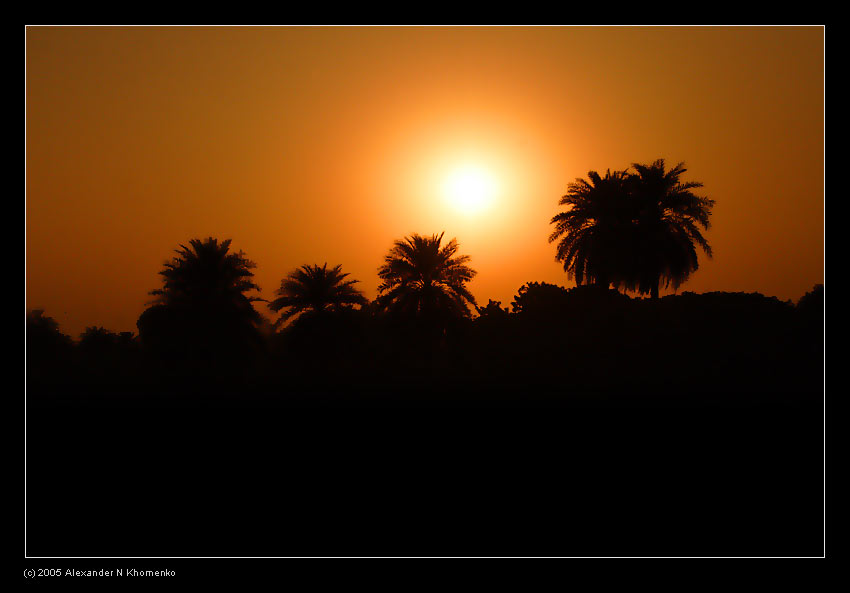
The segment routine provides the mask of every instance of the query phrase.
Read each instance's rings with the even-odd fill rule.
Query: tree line
[[[160,270],[161,286],[150,293],[154,299],[137,320],[138,336],[90,326],[74,344],[42,310],[27,314],[27,368],[30,384],[42,392],[171,392],[256,389],[268,393],[304,393],[319,385],[375,392],[403,389],[422,394],[440,385],[441,394],[466,392],[481,386],[503,393],[523,383],[538,395],[553,385],[570,386],[574,392],[626,393],[630,389],[655,394],[687,389],[765,393],[774,388],[805,389],[817,378],[818,334],[822,335],[823,289],[821,284],[795,304],[753,293],[687,293],[659,298],[660,287],[679,287],[698,267],[697,248],[711,256],[711,248],[699,229],[708,229],[713,200],[692,193],[702,184],[682,181],[683,163],[667,171],[663,160],[601,175],[594,171],[571,184],[559,204],[568,208],[551,219],[557,259],[577,285],[572,289],[531,281],[520,287],[509,309],[492,300],[480,307],[467,285],[476,274],[455,238],[445,242],[442,234],[408,236],[394,242],[377,271],[381,282],[376,300],[368,300],[340,265],[304,264],[284,277],[272,300],[260,298],[253,278],[256,265],[241,251],[232,251],[231,240],[191,239]],[[254,305],[264,301],[279,318],[268,321]],[[652,297],[636,300],[618,289]]]

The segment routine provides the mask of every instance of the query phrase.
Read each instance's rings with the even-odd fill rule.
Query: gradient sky
[[[376,297],[378,267],[393,241],[413,232],[456,237],[478,274],[470,287],[480,303],[493,299],[508,305],[523,282],[544,281],[572,287],[549,242],[550,221],[569,182],[593,170],[618,169],[659,158],[689,167],[683,179],[704,182],[703,193],[717,200],[707,237],[715,252],[679,291],[754,291],[795,301],[824,277],[824,29],[820,27],[525,27],[486,28],[28,27],[26,31],[26,307],[44,309],[71,336],[91,325],[129,332],[160,282],[157,273],[179,244],[196,237],[228,238],[258,264],[256,279],[269,299],[287,273],[303,263],[342,264],[370,298]],[[451,171],[466,164],[487,172],[498,188],[489,206],[478,212],[460,212],[446,198],[443,186]]]

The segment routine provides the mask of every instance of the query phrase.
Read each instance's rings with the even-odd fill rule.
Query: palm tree
[[[628,250],[632,263],[628,274],[623,277],[620,283],[628,289],[644,294],[649,293],[652,298],[658,298],[660,285],[679,287],[699,266],[697,248],[701,248],[710,258],[713,251],[699,229],[707,230],[710,226],[709,219],[715,200],[695,195],[691,190],[702,187],[702,182],[681,182],[680,177],[687,170],[682,162],[666,172],[664,159],[659,159],[648,165],[633,163],[636,173],[629,176],[630,194],[635,208],[633,234],[628,240]]]
[[[319,312],[328,311],[337,311],[353,305],[366,305],[368,301],[359,290],[354,287],[358,280],[344,280],[350,274],[342,273],[340,264],[328,270],[327,263],[322,266],[305,264],[282,280],[280,288],[276,294],[280,296],[269,304],[269,308],[276,312],[287,309],[281,316],[277,325],[305,311]]]
[[[425,319],[435,319],[439,317],[469,317],[471,313],[470,305],[475,306],[477,301],[465,285],[476,275],[475,271],[466,265],[471,257],[457,254],[459,247],[457,240],[453,239],[441,247],[443,234],[425,237],[415,233],[401,240],[395,241],[378,272],[383,281],[378,290],[379,295],[377,303],[379,308]]]
[[[591,170],[588,174],[588,180],[578,178],[568,186],[568,192],[560,199],[559,204],[570,208],[556,215],[550,222],[556,226],[549,238],[550,243],[558,240],[556,260],[562,263],[570,278],[574,278],[577,284],[597,284],[607,288],[611,282],[618,282],[623,272],[624,263],[623,235],[627,233],[632,218],[627,185],[628,179],[626,171],[607,171],[604,177]]]
[[[151,352],[160,352],[164,358],[179,364],[186,360],[203,361],[224,370],[224,363],[241,361],[262,344],[259,329],[262,317],[252,304],[263,299],[245,293],[260,289],[253,281],[253,270],[257,265],[246,258],[243,252],[230,252],[231,239],[220,241],[211,237],[205,240],[193,239],[176,250],[177,256],[166,262],[159,273],[163,280],[163,287],[150,292],[156,298],[137,320],[141,343]]]
[[[164,269],[158,273],[163,277],[163,287],[149,293],[157,297],[154,303],[177,307],[187,307],[197,310],[229,310],[238,311],[253,321],[258,321],[260,316],[251,303],[264,299],[244,294],[250,290],[261,290],[252,280],[255,263],[247,259],[243,252],[233,253],[228,251],[232,240],[228,239],[219,243],[217,239],[210,237],[203,241],[196,239],[190,240],[188,247],[181,244],[176,257],[164,264]]]

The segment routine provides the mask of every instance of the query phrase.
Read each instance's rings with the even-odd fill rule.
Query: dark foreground
[[[669,398],[654,401],[588,394],[571,400],[502,398],[502,403],[449,405],[446,399],[416,399],[389,407],[381,397],[343,398],[336,394],[283,402],[255,394],[237,398],[233,393],[179,400],[90,398],[86,403],[43,397],[30,402],[27,414],[27,553],[31,556],[529,556],[820,556],[823,552],[823,413],[817,388],[809,395],[774,402],[682,399],[678,406]]]
[[[493,305],[437,340],[427,327],[407,326],[362,311],[304,319],[262,343],[263,349],[234,366],[226,348],[236,343],[228,332],[179,332],[165,325],[160,342],[91,332],[75,345],[59,339],[49,324],[27,326],[27,555],[60,557],[269,556],[818,556],[824,553],[824,335],[822,295],[793,305],[754,294],[685,294],[653,301],[631,300],[621,294],[539,287],[528,291],[522,310],[511,314]]]

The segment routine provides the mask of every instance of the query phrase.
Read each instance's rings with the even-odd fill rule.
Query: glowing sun
[[[443,188],[445,197],[454,208],[466,214],[475,214],[487,209],[493,201],[498,189],[498,185],[493,175],[488,171],[480,167],[468,165],[456,168],[449,173],[445,179]]]

